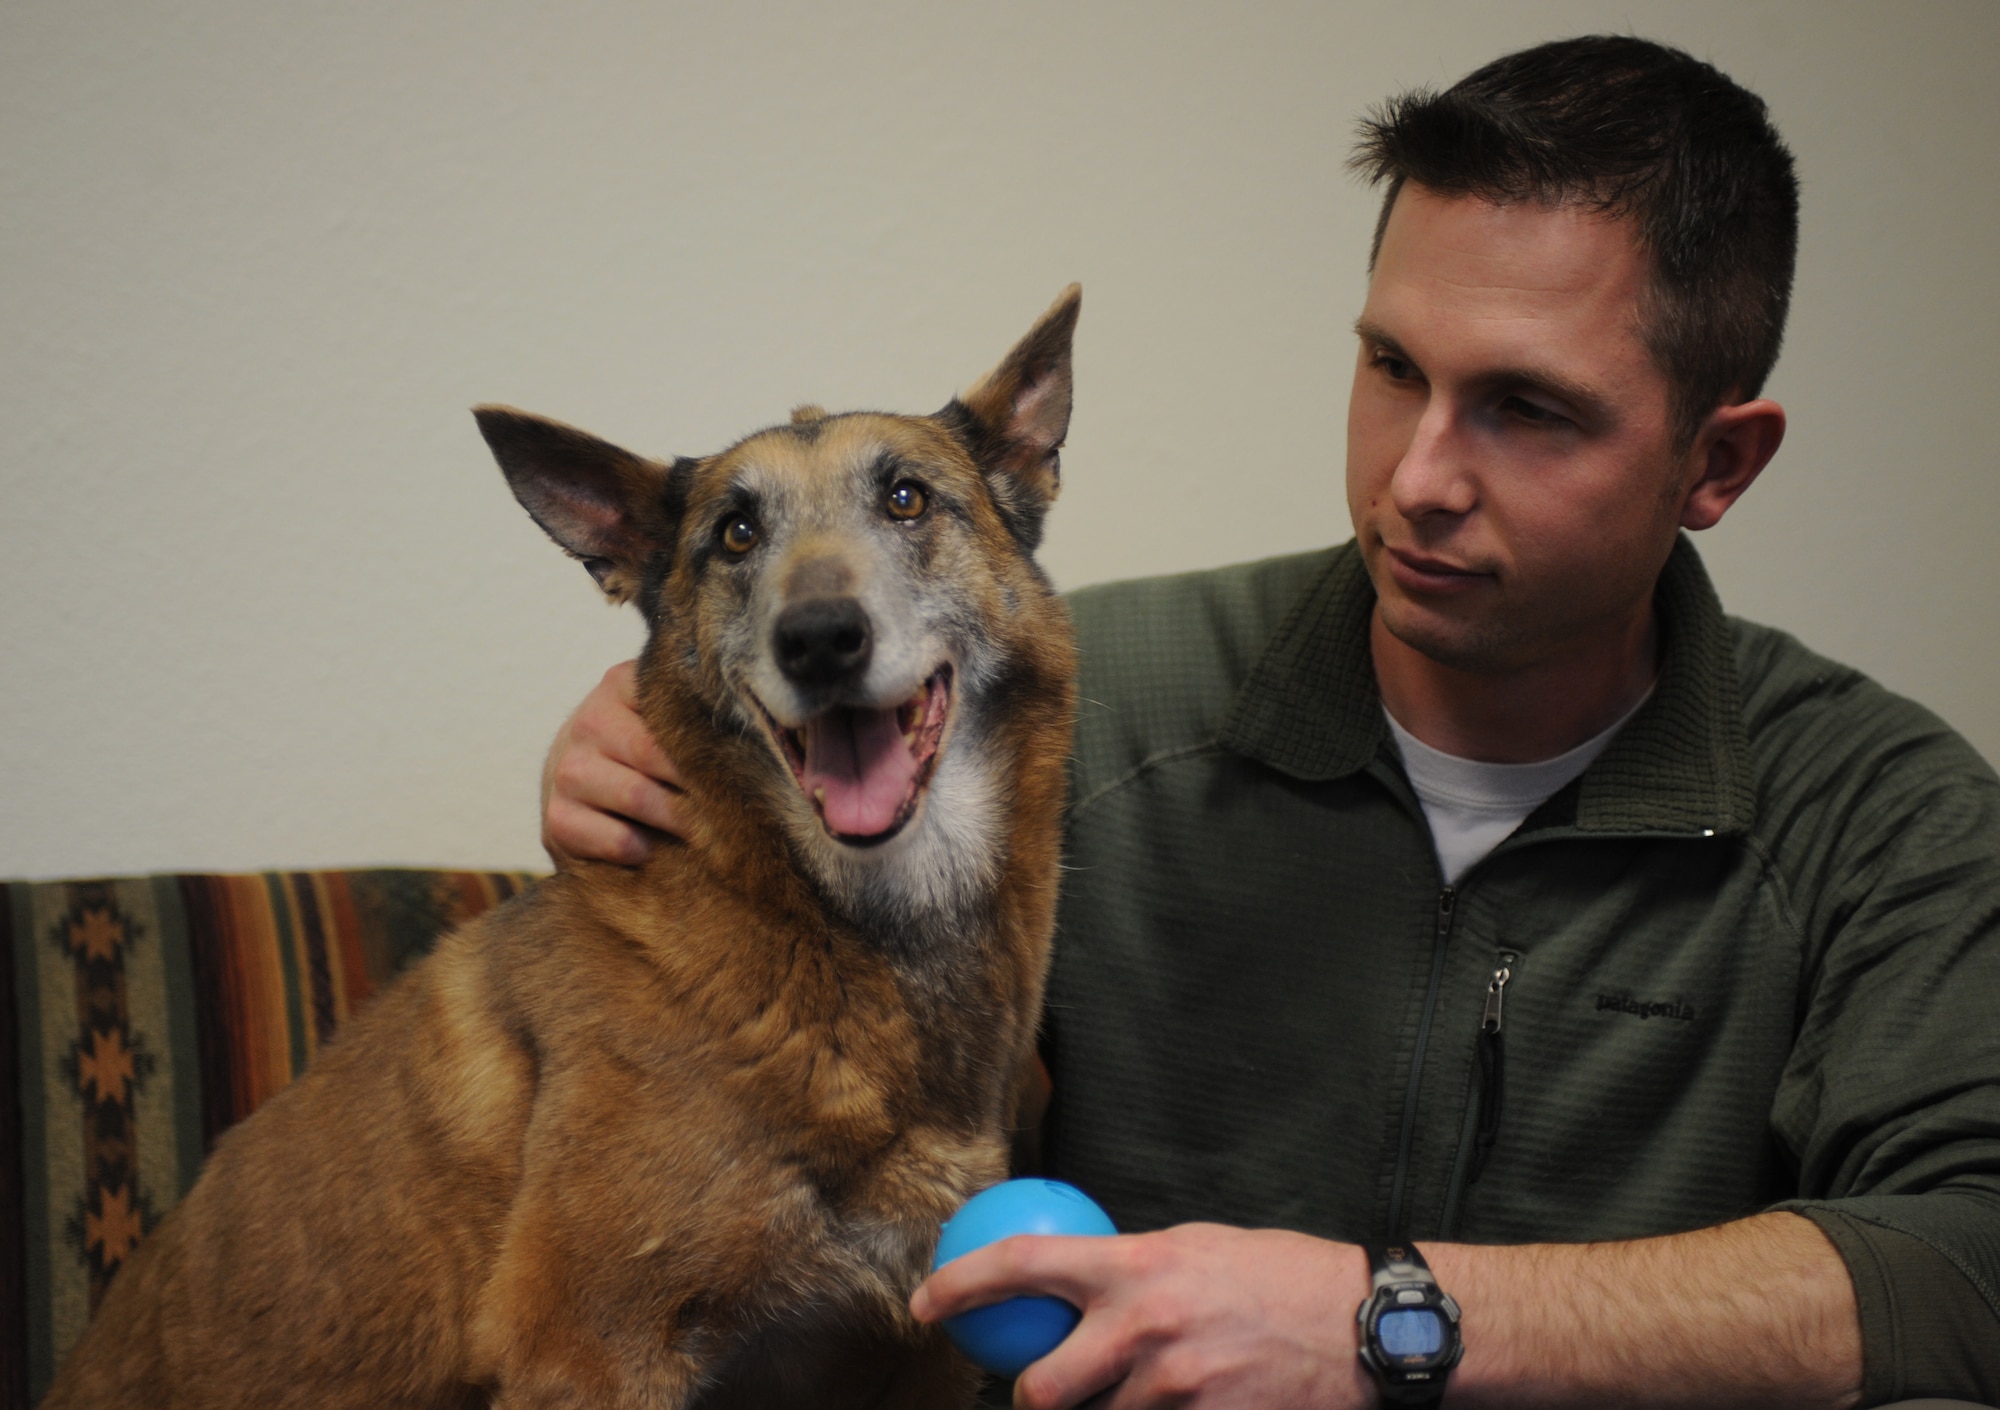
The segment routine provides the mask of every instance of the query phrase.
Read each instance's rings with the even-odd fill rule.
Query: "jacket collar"
[[[1697,552],[1684,534],[1671,552],[1655,590],[1665,651],[1655,693],[1578,781],[1573,826],[1584,832],[1707,834],[1742,833],[1754,820],[1755,804],[1730,629]],[[1351,542],[1334,551],[1324,571],[1308,586],[1240,689],[1218,738],[1224,746],[1302,780],[1332,780],[1357,772],[1382,756],[1394,756],[1372,668],[1368,629],[1375,597],[1358,548]]]

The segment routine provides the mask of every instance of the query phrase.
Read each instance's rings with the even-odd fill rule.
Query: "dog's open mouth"
[[[932,774],[951,703],[951,669],[944,665],[911,698],[898,705],[880,708],[833,706],[796,728],[786,728],[764,713],[803,793],[812,803],[828,833],[843,843],[861,846],[880,844],[895,836],[914,814]]]

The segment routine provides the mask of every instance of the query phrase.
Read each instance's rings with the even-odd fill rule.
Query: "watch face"
[[[1376,1335],[1383,1354],[1400,1360],[1421,1361],[1433,1356],[1442,1349],[1444,1342],[1443,1320],[1437,1312],[1427,1309],[1403,1309],[1384,1312],[1376,1323]]]

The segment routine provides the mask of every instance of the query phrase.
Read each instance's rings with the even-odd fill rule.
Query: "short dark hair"
[[[1350,167],[1387,188],[1369,258],[1372,271],[1395,198],[1408,181],[1447,196],[1471,195],[1498,203],[1580,204],[1632,222],[1655,268],[1642,316],[1642,337],[1671,386],[1673,420],[1680,445],[1688,445],[1709,413],[1727,399],[1757,397],[1778,356],[1788,309],[1797,248],[1798,186],[1792,157],[1770,122],[1764,102],[1713,67],[1679,50],[1630,36],[1591,36],[1544,44],[1490,62],[1441,93],[1420,89],[1390,100],[1363,119]]]

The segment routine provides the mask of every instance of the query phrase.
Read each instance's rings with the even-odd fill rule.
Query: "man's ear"
[[[663,542],[659,512],[670,467],[650,461],[561,423],[500,405],[481,405],[473,413],[517,500],[560,547],[581,561],[610,601],[621,603],[632,600],[639,591],[646,564]]]
[[[1692,452],[1696,475],[1682,502],[1680,524],[1689,530],[1702,530],[1716,525],[1754,481],[1778,450],[1786,433],[1786,414],[1778,402],[1761,399],[1716,408],[1698,434]]]
[[[1001,362],[946,408],[942,418],[962,431],[1013,533],[1031,550],[1039,542],[1042,517],[1060,489],[1060,451],[1067,434],[1072,404],[1072,341],[1080,306],[1080,285],[1071,284]]]

